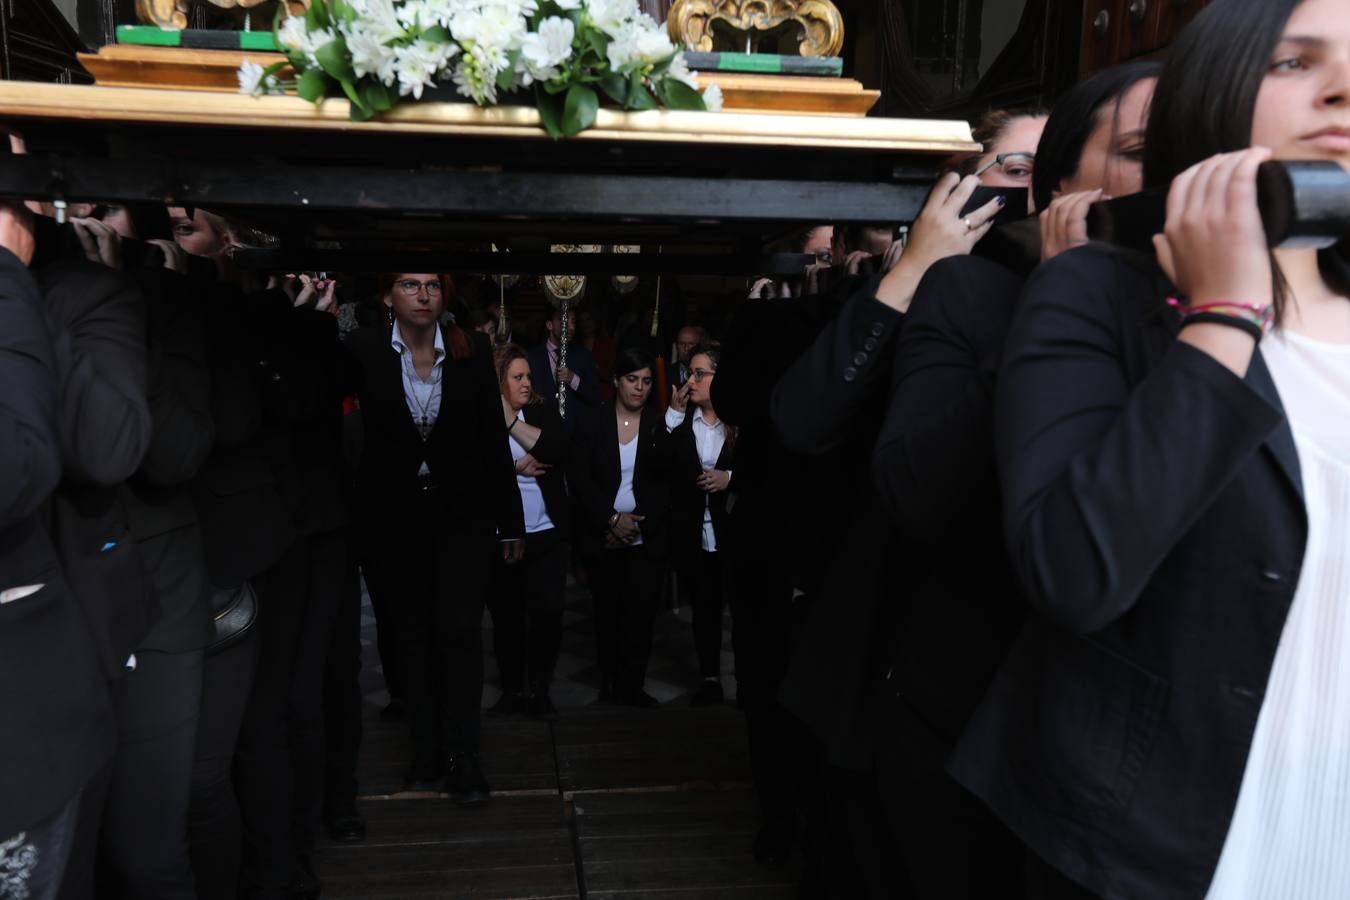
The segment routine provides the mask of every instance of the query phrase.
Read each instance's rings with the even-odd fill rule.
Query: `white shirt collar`
[[[395,320],[391,333],[391,347],[402,356],[409,349],[400,332],[399,323]],[[441,329],[438,324],[434,331],[434,358],[438,364],[445,357],[446,353],[444,341]]]

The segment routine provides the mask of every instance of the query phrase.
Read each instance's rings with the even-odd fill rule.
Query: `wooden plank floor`
[[[795,896],[798,868],[771,869],[757,865],[750,855],[758,818],[749,778],[743,718],[732,705],[695,709],[681,696],[652,711],[596,704],[584,668],[555,694],[562,716],[554,723],[485,714],[482,761],[495,797],[484,809],[458,809],[443,795],[400,792],[407,755],[404,725],[377,719],[383,688],[373,644],[368,644],[363,683],[367,694],[365,734],[360,757],[361,810],[368,824],[368,840],[358,845],[322,844],[314,860],[327,898],[374,900],[401,898],[783,898]],[[686,623],[671,613],[658,626],[654,666],[673,686],[689,680],[680,674],[691,652]],[[577,621],[570,638],[577,654],[584,654],[585,621]],[[585,617],[583,597],[571,604],[570,616]],[[494,701],[498,693],[490,684],[484,701]]]

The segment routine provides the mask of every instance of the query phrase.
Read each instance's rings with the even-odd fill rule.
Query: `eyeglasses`
[[[1031,153],[1021,152],[1012,152],[996,155],[990,162],[973,173],[977,176],[982,175],[997,165],[1005,177],[1016,182],[1029,183],[1032,177],[1035,155]]]
[[[716,373],[713,371],[707,370],[699,368],[692,371],[691,377],[694,382],[702,382],[705,378],[710,378]]]
[[[424,288],[429,296],[439,296],[442,290],[441,283],[437,280],[429,281],[424,283],[413,280],[405,280],[395,283],[401,292],[409,296],[415,296]]]

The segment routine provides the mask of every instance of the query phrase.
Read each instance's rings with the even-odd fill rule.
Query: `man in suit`
[[[0,469],[13,476],[0,480],[0,705],[5,711],[6,732],[19,739],[0,741],[0,867],[16,896],[53,896],[63,880],[75,835],[81,796],[110,758],[114,745],[114,720],[97,653],[61,570],[49,534],[38,522],[38,511],[58,485],[62,473],[58,385],[63,381],[52,328],[35,284],[26,270],[35,248],[28,210],[0,203],[0,317],[7,325],[0,333],[0,382],[8,386],[0,406]]]
[[[546,324],[546,340],[528,353],[532,383],[552,409],[558,409],[558,386],[560,381],[566,386],[567,412],[566,420],[570,431],[577,417],[570,414],[580,406],[595,407],[600,403],[600,375],[592,354],[574,340],[576,317],[568,317],[568,352],[565,366],[561,364],[559,340],[561,333],[561,314],[556,309]]]

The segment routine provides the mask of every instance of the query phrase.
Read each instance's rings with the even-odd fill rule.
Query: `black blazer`
[[[614,512],[613,503],[621,481],[617,420],[613,403],[606,403],[579,418],[573,444],[571,475],[578,511],[574,539],[579,549],[588,552],[601,552],[609,521]],[[667,549],[670,497],[666,479],[669,465],[669,437],[662,415],[654,406],[648,406],[643,413],[637,437],[638,444],[633,481],[634,494],[637,502],[635,514],[645,516],[641,528],[644,545],[658,553]]]
[[[1270,670],[1299,576],[1307,534],[1298,459],[1278,394],[1258,351],[1244,380],[1175,336],[1179,322],[1162,300],[1174,291],[1151,258],[1091,245],[1070,251],[1043,265],[1030,279],[1010,331],[997,389],[995,431],[1008,546],[1036,618],[1019,637],[963,738],[951,766],[956,777],[987,802],[1038,855],[1103,897],[1200,900],[1207,891],[1226,837]]]
[[[137,549],[120,486],[139,469],[152,441],[152,420],[147,398],[145,303],[132,278],[81,258],[51,262],[36,272],[38,284],[57,328],[54,335],[62,388],[58,399],[64,479],[51,504],[51,527],[66,577],[86,617],[105,672],[110,679],[123,674],[125,658],[141,644],[157,614],[157,605]]]
[[[202,538],[190,485],[215,444],[206,353],[205,289],[177,273],[162,267],[138,273],[148,326],[148,398],[153,426],[149,447],[135,475],[124,486],[122,494],[132,532],[144,559],[159,609],[155,623],[138,648],[178,653],[203,647],[210,638],[210,617],[203,586],[205,566]]]
[[[202,534],[209,583],[226,589],[258,575],[280,560],[296,539],[296,526],[287,492],[293,489],[282,485],[274,460],[286,459],[291,448],[284,432],[264,415],[267,393],[274,390],[271,359],[283,349],[275,338],[284,323],[266,316],[234,285],[224,284],[213,287],[213,299],[208,305],[207,361],[214,443],[192,486]]]
[[[500,390],[492,366],[479,354],[458,361],[449,355],[443,363],[441,403],[438,419],[425,443],[419,434],[406,404],[400,357],[390,345],[388,328],[380,326],[351,333],[347,342],[360,366],[360,400],[365,433],[357,485],[372,526],[401,525],[411,504],[419,502],[424,494],[418,471],[424,460],[430,471],[431,497],[444,508],[443,523],[449,532],[472,539],[521,538],[524,532],[522,508],[502,414]]]
[[[704,469],[697,447],[693,425],[697,410],[691,405],[686,413],[684,421],[670,433],[670,451],[669,490],[671,498],[670,539],[672,558],[676,565],[688,568],[696,565],[700,551],[705,509],[711,513],[714,533],[719,553],[729,551],[732,540],[727,511],[728,491],[709,494],[698,488],[696,481]],[[724,471],[734,471],[735,443],[729,439],[724,444],[714,468]]]
[[[6,736],[0,743],[0,835],[14,835],[56,811],[82,788],[112,754],[115,730],[110,703],[96,649],[63,574],[57,553],[39,513],[59,482],[61,472],[60,395],[61,372],[51,326],[36,286],[17,257],[0,247],[0,379],[6,387],[0,406],[0,487],[0,593],[41,584],[38,592],[0,602],[0,700]]]
[[[572,510],[567,485],[566,469],[570,462],[571,437],[556,411],[543,404],[527,405],[523,411],[525,423],[540,429],[540,438],[529,452],[536,460],[553,467],[546,473],[536,478],[549,518],[553,523],[557,534],[565,539],[571,535]]]
[[[1005,550],[994,448],[993,413],[996,365],[1024,280],[995,262],[960,255],[932,265],[918,287],[897,346],[889,408],[873,456],[873,473],[880,502],[900,533],[892,554],[902,560],[894,596],[885,690],[911,708],[949,748],[954,745],[1025,617],[1019,589]]]

